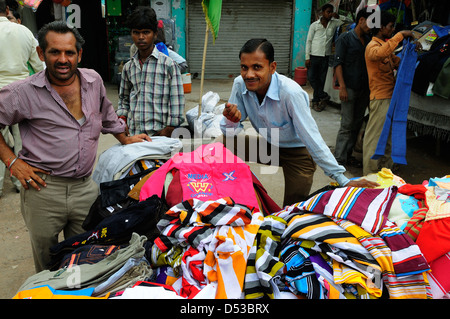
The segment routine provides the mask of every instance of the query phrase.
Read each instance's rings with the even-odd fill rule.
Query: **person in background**
[[[249,158],[257,158],[256,154],[249,154],[250,144],[255,144],[261,147],[262,143],[268,143],[266,150],[272,150],[278,148],[279,157],[278,161],[283,170],[285,182],[285,189],[283,206],[290,205],[303,200],[309,195],[313,181],[313,176],[316,169],[316,163],[323,169],[326,175],[336,180],[340,186],[375,187],[379,184],[365,180],[351,181],[344,175],[345,168],[337,163],[329,148],[324,141],[310,110],[308,94],[293,80],[276,72],[277,63],[274,59],[274,50],[272,44],[265,39],[251,39],[244,44],[239,54],[241,66],[241,75],[235,79],[229,101],[225,106],[220,126],[224,136],[224,143],[227,148],[232,143],[235,147],[244,144],[237,141],[239,132],[244,128],[242,123],[248,117],[252,125],[262,138],[258,136],[258,140],[252,142],[249,136],[245,134],[245,155]],[[235,148],[230,150],[239,156],[241,151]],[[233,142],[226,141],[230,138],[234,138]]]
[[[180,70],[180,73],[183,74],[187,72],[188,68],[187,61],[180,55],[177,52],[173,51],[171,46],[167,46],[166,44],[166,40],[164,28],[164,24],[162,20],[158,20],[158,36],[156,41],[160,41],[157,44],[157,47],[159,43],[164,48],[165,46],[166,50],[159,50],[162,52],[167,55],[175,61]]]
[[[180,70],[172,59],[158,50],[154,44],[158,33],[158,23],[154,9],[147,7],[138,7],[128,18],[128,26],[131,30],[131,35],[138,52],[123,66],[119,91],[119,106],[116,114],[126,121],[130,134],[144,133],[153,136],[165,136],[170,137],[174,129],[182,124],[184,120],[183,116],[185,99],[182,80]]]
[[[8,16],[7,17],[9,21],[19,24],[22,24],[22,20],[19,12],[10,10],[10,12]],[[34,70],[30,63],[30,62],[27,63],[29,72],[30,76],[31,75],[37,72],[37,71]],[[35,39],[36,46],[38,46],[38,42],[36,38]],[[43,67],[45,70],[45,64],[42,60]]]
[[[15,23],[21,24],[21,17],[19,12],[11,10],[9,10],[9,14],[7,16],[8,20]]]
[[[163,20],[158,20],[158,30],[157,37],[155,41],[155,44],[158,50],[171,58],[175,61],[180,70],[180,73],[183,74],[187,72],[188,68],[187,61],[180,55],[174,51],[166,45],[166,41]],[[130,57],[132,57],[136,54],[137,50],[136,45],[133,43],[130,48]]]
[[[413,32],[408,30],[401,31],[393,36],[395,20],[395,16],[387,12],[382,12],[380,19],[380,28],[373,28],[373,38],[366,47],[365,56],[367,70],[368,74],[370,94],[369,117],[363,141],[363,174],[366,175],[373,173],[377,173],[381,168],[393,169],[393,162],[391,156],[391,138],[389,136],[386,146],[386,151],[385,155],[376,160],[371,159],[376,149],[379,138],[380,137],[395,85],[395,79],[394,70],[397,69],[400,63],[400,58],[394,54],[394,51],[403,39],[408,38],[413,38]]]
[[[36,42],[34,37],[30,30],[24,26],[16,23],[12,23],[10,19],[15,19],[4,0],[0,0],[0,89],[5,86],[16,81],[24,79],[29,76],[28,64],[37,71],[43,70],[43,65],[38,56],[36,49]],[[18,124],[1,128],[1,135],[7,140],[9,145],[14,148],[14,153],[17,155],[22,146]],[[6,166],[0,161],[0,197],[2,196]],[[17,192],[20,192],[21,184],[14,176],[11,176],[11,180]]]
[[[59,232],[63,231],[65,239],[83,232],[82,224],[98,194],[98,185],[92,180],[91,175],[96,158],[100,133],[114,135],[120,143],[127,144],[152,140],[146,135],[126,136],[125,131],[126,125],[115,113],[113,106],[106,95],[106,90],[99,74],[93,70],[78,67],[82,56],[83,39],[76,29],[61,21],[55,21],[44,26],[38,33],[39,45],[37,49],[40,58],[46,62],[46,69],[24,79],[7,85],[0,90],[0,128],[18,123],[22,136],[22,149],[17,156],[0,135],[0,158],[10,171],[22,184],[21,199],[21,211],[30,236],[36,272],[45,270],[50,259],[50,247],[58,243]]]
[[[335,8],[330,4],[326,4],[321,7],[322,16],[316,21],[311,24],[307,36],[305,52],[305,65],[307,68],[307,77],[313,89],[313,96],[311,106],[314,110],[320,112],[325,108],[325,102],[329,100],[330,96],[324,91],[324,87],[328,68],[329,58],[332,53],[332,41],[338,27],[344,23],[339,18],[338,14],[333,12]]]
[[[367,70],[365,62],[365,49],[370,40],[369,34],[371,30],[367,23],[367,19],[370,15],[366,8],[362,8],[357,14],[356,19],[356,27],[352,30],[341,34],[336,42],[336,47],[334,63],[335,74],[339,84],[339,97],[341,101],[341,119],[340,128],[337,135],[335,149],[335,157],[338,163],[344,166],[348,165],[358,167],[362,167],[362,163],[356,160],[352,155],[355,144],[364,119],[365,113],[369,103],[369,93]]]

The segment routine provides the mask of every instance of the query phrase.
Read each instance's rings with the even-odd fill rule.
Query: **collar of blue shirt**
[[[275,101],[279,101],[280,100],[279,93],[279,85],[278,81],[279,81],[277,72],[275,72],[272,76],[268,91],[267,91],[265,99],[267,97]],[[249,92],[244,84],[242,95],[243,94],[248,94],[250,91]]]

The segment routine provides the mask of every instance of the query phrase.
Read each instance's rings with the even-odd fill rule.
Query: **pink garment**
[[[427,274],[429,279],[434,299],[441,299],[450,292],[450,271],[449,273],[450,265],[450,251],[444,255],[440,257],[435,260],[430,264],[431,268],[431,272]]]
[[[259,207],[253,186],[252,173],[248,165],[230,151],[221,143],[215,143],[202,145],[192,152],[175,154],[172,158],[152,174],[142,187],[140,194],[140,202],[154,195],[161,196],[164,186],[166,175],[173,169],[179,169],[180,182],[182,189],[183,201],[194,198],[204,201],[211,200],[216,200],[227,197],[231,197],[235,203],[255,207],[255,212],[259,212]]]

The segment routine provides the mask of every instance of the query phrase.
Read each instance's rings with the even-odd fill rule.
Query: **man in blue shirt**
[[[239,54],[241,65],[241,75],[235,79],[230,98],[223,112],[224,118],[221,123],[221,130],[225,136],[236,136],[243,128],[242,122],[248,117],[252,125],[256,130],[267,142],[267,150],[275,148],[278,153],[278,158],[271,157],[271,163],[259,161],[265,164],[279,164],[283,169],[285,181],[285,190],[283,206],[292,204],[305,199],[310,192],[317,163],[324,171],[326,175],[336,180],[341,186],[374,187],[379,185],[366,180],[350,181],[344,174],[345,168],[338,164],[322,137],[309,109],[309,96],[296,82],[276,72],[276,61],[274,61],[274,50],[272,44],[265,39],[250,39],[242,48]],[[253,145],[246,144],[245,159],[258,156],[248,153],[249,149],[254,150]],[[234,149],[235,153],[239,154],[244,150]],[[224,138],[225,144],[229,144],[230,139]],[[265,146],[258,141],[259,148]],[[240,142],[233,144],[239,148]]]

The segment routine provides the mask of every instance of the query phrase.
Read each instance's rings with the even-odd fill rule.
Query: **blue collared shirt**
[[[224,135],[237,135],[243,128],[242,121],[249,119],[252,125],[259,134],[266,138],[269,143],[284,148],[306,147],[317,165],[322,168],[326,175],[334,179],[341,185],[346,185],[349,180],[344,174],[345,168],[338,164],[322,137],[315,121],[311,114],[309,106],[309,96],[295,81],[275,72],[272,77],[268,91],[261,104],[259,102],[255,92],[248,91],[241,76],[236,78],[233,85],[229,103],[236,104],[242,115],[240,123],[233,123],[224,117],[221,122],[221,129]]]

